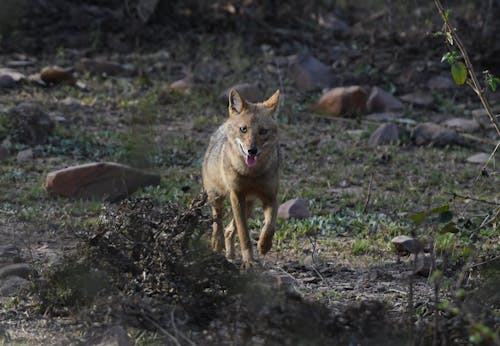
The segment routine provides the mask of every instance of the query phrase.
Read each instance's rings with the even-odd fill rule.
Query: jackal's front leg
[[[221,252],[223,248],[224,243],[223,226],[223,201],[218,199],[212,202],[212,206],[213,228],[212,233],[211,242],[213,250],[217,252]]]
[[[246,201],[244,196],[231,191],[230,197],[233,214],[234,218],[234,222],[237,230],[240,243],[243,263],[242,266],[247,268],[252,266],[253,256],[252,250],[251,243],[248,230],[246,212]]]
[[[272,241],[275,230],[275,226],[277,213],[278,208],[276,198],[274,198],[267,201],[263,201],[265,223],[261,232],[258,243],[258,250],[260,255],[264,255],[271,249],[272,245]]]

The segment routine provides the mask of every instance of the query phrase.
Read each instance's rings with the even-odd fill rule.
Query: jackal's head
[[[254,167],[261,161],[265,160],[272,155],[276,155],[276,148],[278,140],[277,132],[278,128],[276,120],[276,111],[278,107],[280,93],[278,89],[267,101],[259,103],[251,103],[245,100],[235,89],[231,89],[229,96],[229,112],[228,129],[230,142],[233,150],[240,153],[243,160],[248,167]]]

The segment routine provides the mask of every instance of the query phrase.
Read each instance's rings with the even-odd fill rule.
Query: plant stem
[[[484,94],[484,89],[482,89],[480,85],[467,52],[457,33],[451,25],[443,7],[440,0],[433,0],[441,17],[444,23],[445,29],[451,36],[458,49],[462,55],[464,59],[465,64],[470,76],[472,82],[471,86],[472,88],[479,98],[482,104],[495,128],[498,135],[500,136],[500,125],[493,112],[489,103]]]

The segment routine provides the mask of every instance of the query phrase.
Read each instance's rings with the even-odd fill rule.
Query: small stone
[[[396,119],[400,117],[400,114],[395,113],[391,112],[382,112],[380,113],[374,113],[370,114],[365,117],[368,120],[379,122],[392,122],[396,120]]]
[[[333,14],[330,13],[325,16],[319,15],[317,21],[320,26],[327,29],[331,32],[336,36],[345,36],[349,34],[351,30],[348,24],[344,21]]]
[[[223,102],[228,102],[229,93],[231,89],[237,90],[240,95],[246,100],[253,102],[259,102],[263,99],[263,95],[257,84],[244,83],[238,84],[231,87],[225,90],[219,97],[225,101]]]
[[[305,219],[309,217],[309,213],[308,204],[306,200],[298,198],[287,201],[280,205],[278,211],[278,217],[284,219],[296,218],[297,219]]]
[[[30,274],[32,271],[32,269],[30,265],[26,263],[16,263],[12,264],[9,264],[0,268],[0,279],[2,279],[11,276],[17,276],[26,279],[28,279]]]
[[[29,281],[21,277],[17,276],[10,276],[2,280],[0,280],[0,296],[6,297],[10,297],[15,295],[19,293],[20,290],[28,286],[29,282]]]
[[[430,78],[427,84],[430,90],[440,90],[451,89],[455,87],[455,84],[452,78],[441,76],[435,76]]]
[[[397,125],[390,123],[386,123],[388,124],[383,124],[378,127],[373,133],[369,139],[368,143],[371,147],[375,147],[379,145],[389,144],[393,144],[398,142],[400,138],[400,130]]]
[[[0,75],[0,89],[8,89],[13,88],[16,84],[16,83],[13,78],[7,75]]]
[[[422,246],[419,240],[414,238],[403,235],[393,238],[391,242],[394,246],[396,250],[399,254],[405,254],[410,253],[414,254],[418,253],[422,250]]]
[[[444,125],[444,126],[455,130],[461,132],[468,132],[468,133],[477,131],[479,129],[479,125],[475,119],[459,118],[454,118],[446,120],[441,124]]]
[[[415,274],[427,277],[431,274],[432,266],[432,257],[430,254],[426,253],[421,253],[417,256],[416,263]]]
[[[422,123],[418,125],[414,128],[412,133],[412,137],[414,141],[417,146],[432,145],[436,146],[441,147],[448,145],[455,144],[458,139],[458,135],[456,131],[439,125],[434,123],[426,122],[428,123]]]
[[[425,92],[419,91],[416,92],[407,94],[400,97],[400,99],[406,102],[419,106],[428,106],[433,103],[433,98],[431,94]]]
[[[82,58],[77,66],[77,69],[82,72],[88,72],[99,75],[108,76],[124,76],[124,77],[133,75],[135,71],[132,67],[114,62],[101,59],[96,59]]]
[[[0,146],[0,161],[4,160],[9,157],[9,150],[3,146]]]
[[[326,88],[331,87],[334,83],[334,75],[332,69],[311,55],[307,54],[297,54],[289,59],[288,68],[288,77],[293,80],[297,88],[301,91],[307,91],[319,88]]]
[[[317,111],[326,113],[335,116],[343,116],[361,114],[366,113],[367,94],[363,87],[357,86],[352,86],[348,87],[339,87],[331,89],[323,95],[313,109]]]
[[[488,161],[490,157],[490,154],[484,153],[477,153],[471,156],[466,159],[466,162],[476,164],[486,164]]]
[[[76,83],[76,79],[70,71],[64,69],[57,66],[53,66],[49,67],[44,67],[40,73],[40,79],[47,84],[56,84],[65,83],[73,85]]]
[[[24,74],[12,69],[8,68],[0,68],[0,76],[6,76],[10,77],[10,79],[17,83],[25,79],[26,77]]]
[[[172,90],[183,91],[187,91],[193,88],[194,86],[194,79],[193,75],[187,75],[187,76],[179,80],[173,82],[169,85],[169,89]]]
[[[373,87],[368,98],[367,103],[367,109],[369,113],[376,112],[389,112],[400,111],[404,109],[404,106],[399,99],[398,99],[390,93],[383,90],[377,87]]]
[[[76,198],[89,199],[103,199],[109,201],[117,201],[128,196],[141,187],[149,185],[159,185],[161,177],[159,175],[147,173],[142,171],[122,164],[106,162],[98,162],[75,166],[49,173],[46,178],[45,188],[50,194]]]
[[[28,162],[33,160],[34,156],[33,151],[30,147],[29,149],[23,150],[19,152],[18,153],[16,157],[17,162],[20,164]]]
[[[487,112],[484,108],[479,108],[481,109],[472,110],[472,113],[471,111],[473,117],[480,126],[481,127],[486,129],[494,126]]]
[[[314,259],[313,255],[310,254],[308,255],[304,258],[303,263],[306,266],[313,266],[314,264]]]

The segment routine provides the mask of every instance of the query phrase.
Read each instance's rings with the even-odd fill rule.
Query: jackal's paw
[[[241,269],[244,270],[251,270],[257,267],[258,267],[259,263],[252,259],[250,260],[244,260],[241,265]]]
[[[260,255],[264,255],[268,253],[272,246],[272,237],[270,238],[263,238],[259,239],[258,246],[258,250]]]

